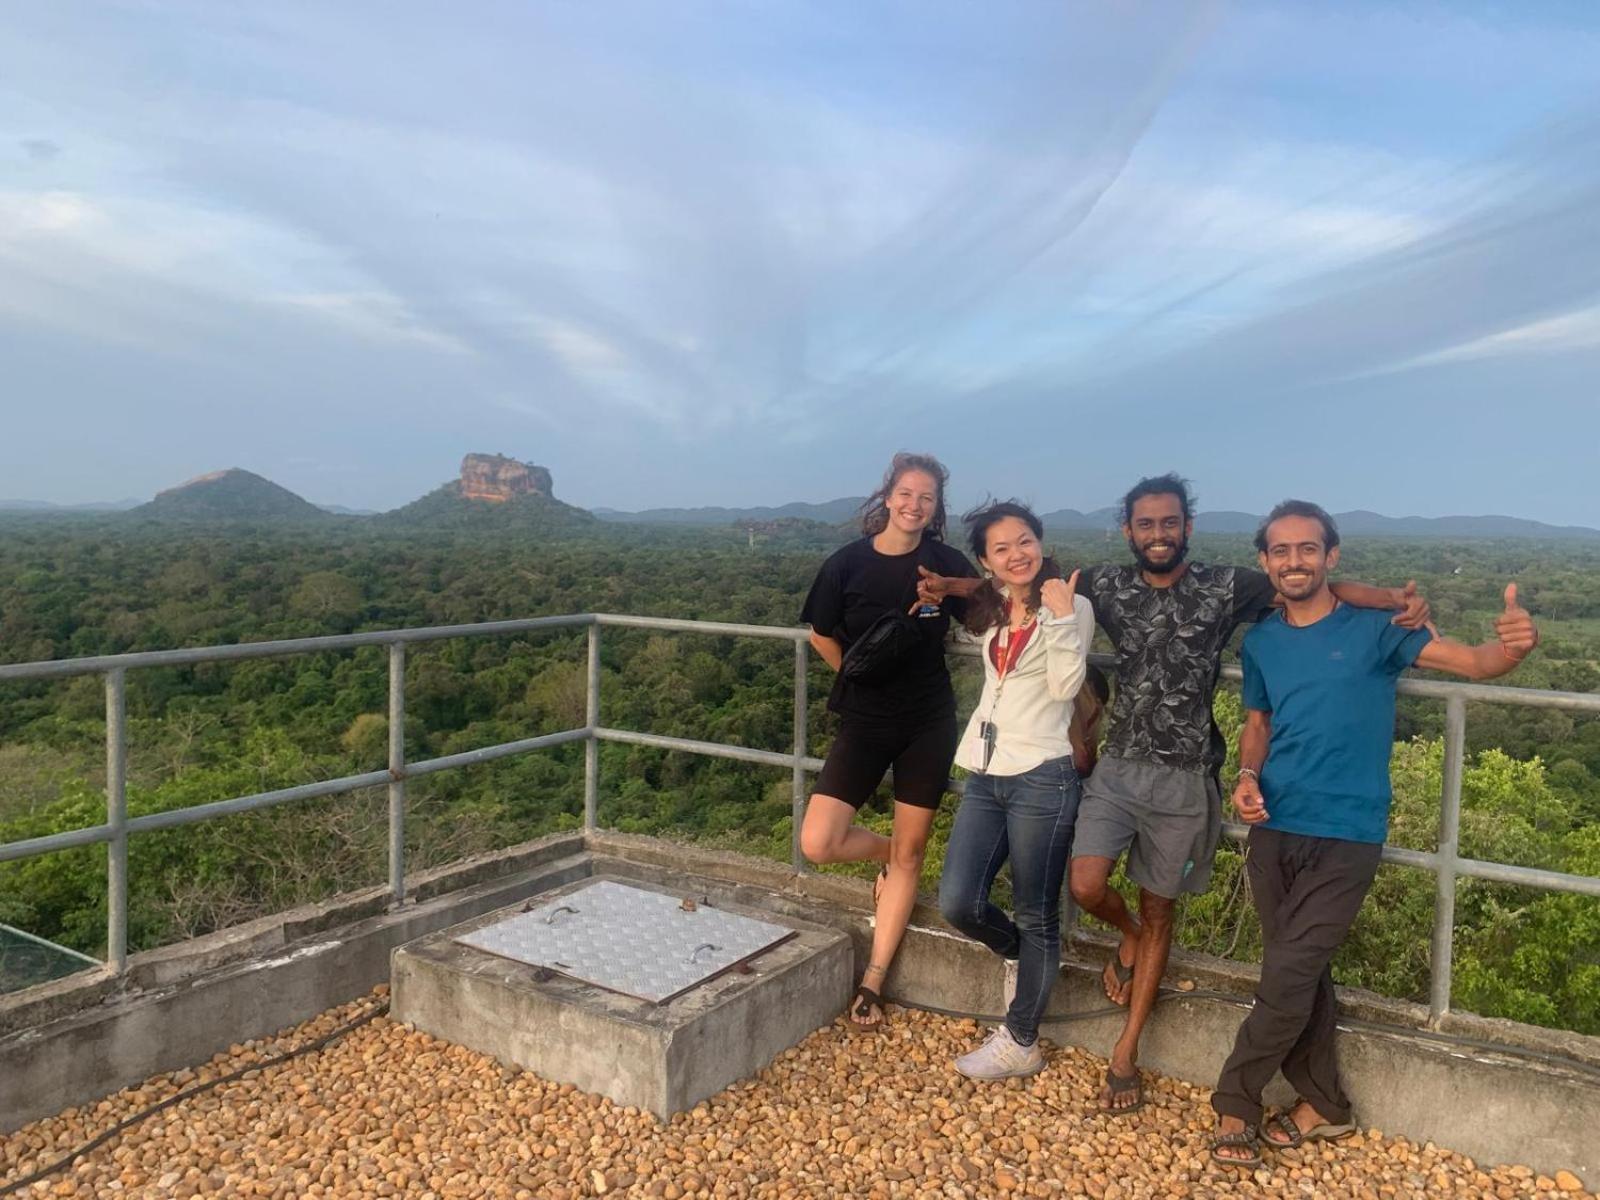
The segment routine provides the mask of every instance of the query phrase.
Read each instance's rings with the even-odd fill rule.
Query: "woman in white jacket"
[[[1043,556],[1041,523],[1030,509],[1014,502],[996,502],[966,516],[972,551],[994,586],[980,588],[969,601],[966,628],[981,640],[986,682],[955,759],[969,774],[946,854],[940,890],[940,907],[949,923],[993,950],[1005,960],[1006,1019],[980,1048],[957,1059],[956,1069],[971,1078],[994,1079],[1031,1075],[1043,1067],[1037,1029],[1060,964],[1060,902],[1080,794],[1069,731],[1076,695],[1084,679],[1095,624],[1089,600],[1075,594],[1078,572],[1064,582],[1053,561]],[[1010,859],[1014,918],[989,901],[989,893],[998,870]]]

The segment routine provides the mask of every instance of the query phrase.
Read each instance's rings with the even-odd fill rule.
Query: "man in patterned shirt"
[[[1279,601],[1275,587],[1260,570],[1186,562],[1193,512],[1187,482],[1173,473],[1141,480],[1122,500],[1123,530],[1136,564],[1085,568],[1080,586],[1116,650],[1117,682],[1102,759],[1086,784],[1078,819],[1070,875],[1071,892],[1078,905],[1122,932],[1121,944],[1108,961],[1102,978],[1108,998],[1130,1010],[1112,1053],[1099,1105],[1108,1113],[1129,1113],[1144,1103],[1137,1059],[1139,1038],[1157,999],[1171,944],[1177,897],[1205,891],[1221,831],[1221,798],[1218,774],[1227,750],[1211,714],[1223,651],[1239,624],[1263,618]],[[1341,600],[1357,607],[1404,610],[1395,621],[1412,628],[1427,621],[1427,607],[1411,585],[1397,590],[1341,582],[1334,587]],[[1128,877],[1140,888],[1137,920],[1107,879],[1125,851]]]

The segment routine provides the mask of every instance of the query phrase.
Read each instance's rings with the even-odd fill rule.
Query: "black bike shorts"
[[[913,723],[879,723],[844,717],[815,786],[816,794],[831,796],[859,809],[872,795],[892,765],[894,798],[900,802],[927,809],[937,809],[946,790],[958,740],[958,724],[954,715]]]

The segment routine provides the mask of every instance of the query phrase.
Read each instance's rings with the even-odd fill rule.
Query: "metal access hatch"
[[[634,998],[661,1004],[796,935],[795,930],[718,910],[706,904],[601,879],[455,939],[459,943],[526,964],[554,971]]]

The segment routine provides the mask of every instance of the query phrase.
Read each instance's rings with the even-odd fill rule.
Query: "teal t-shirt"
[[[1396,681],[1432,637],[1427,630],[1408,630],[1392,624],[1392,612],[1340,604],[1324,619],[1306,627],[1290,626],[1279,611],[1255,626],[1242,641],[1244,706],[1271,714],[1271,736],[1260,782],[1269,817],[1264,826],[1292,833],[1371,843],[1385,842],[1392,794],[1389,772],[1395,721]]]

